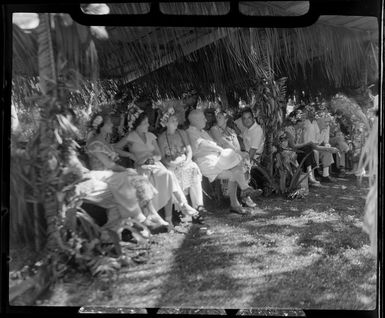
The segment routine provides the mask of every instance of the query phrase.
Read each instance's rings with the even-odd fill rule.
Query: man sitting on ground
[[[246,197],[255,193],[255,190],[249,187],[245,177],[244,170],[242,166],[242,157],[231,149],[224,149],[217,144],[204,129],[206,125],[206,119],[204,113],[199,110],[192,110],[189,115],[190,126],[187,131],[192,149],[194,161],[198,164],[202,174],[212,182],[217,178],[222,179],[229,179],[229,195],[231,203],[231,207],[230,211],[235,213],[246,214],[237,198],[237,185],[241,190],[241,198]]]

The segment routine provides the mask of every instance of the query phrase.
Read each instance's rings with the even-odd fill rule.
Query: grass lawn
[[[121,269],[117,280],[111,281],[107,289],[101,290],[98,282],[88,275],[77,273],[68,274],[39,304],[54,306],[93,306],[193,308],[267,308],[338,309],[374,309],[376,300],[376,261],[369,251],[369,237],[362,229],[365,197],[368,190],[365,183],[357,189],[354,178],[337,179],[337,183],[324,185],[320,188],[311,188],[310,194],[304,199],[289,201],[280,197],[260,198],[257,208],[249,209],[250,214],[246,216],[230,214],[227,209],[211,208],[213,213],[207,216],[207,221],[213,233],[209,235],[196,226],[189,226],[187,233],[160,234],[153,236],[150,251],[150,261],[142,265],[133,264]]]

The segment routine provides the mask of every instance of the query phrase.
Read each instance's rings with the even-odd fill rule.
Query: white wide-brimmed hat
[[[242,156],[236,152],[232,149],[228,148],[229,149],[223,149],[220,155],[217,160],[216,165],[216,167],[222,170],[228,170],[233,168],[239,164],[242,160]]]

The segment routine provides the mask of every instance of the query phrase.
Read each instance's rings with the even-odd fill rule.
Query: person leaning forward
[[[236,192],[238,184],[241,190],[241,198],[257,193],[249,186],[244,174],[244,170],[242,166],[242,157],[232,149],[224,149],[218,145],[204,129],[206,122],[205,114],[200,110],[192,110],[188,117],[190,125],[187,131],[193,154],[193,158],[200,168],[202,175],[208,178],[211,183],[216,179],[229,179],[229,193],[231,205],[230,211],[235,213],[244,214],[245,212],[242,207],[237,198]]]

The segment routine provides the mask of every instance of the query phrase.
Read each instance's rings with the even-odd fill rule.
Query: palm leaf
[[[51,28],[51,23],[50,15],[46,13],[42,14],[39,14],[40,23],[37,30],[39,47],[38,48],[38,61],[39,67],[40,87],[43,93],[47,94],[47,93],[52,91],[52,87],[55,87],[57,80],[55,62],[55,58],[52,41]]]

